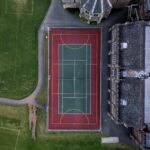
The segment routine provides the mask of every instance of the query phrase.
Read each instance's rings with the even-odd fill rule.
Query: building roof
[[[112,8],[112,5],[110,1],[108,0],[81,0],[81,6],[88,10],[89,12],[94,13],[103,13],[104,11]]]
[[[136,23],[131,23],[120,25],[116,25],[112,30],[112,34],[116,27],[118,30],[118,42],[114,44],[119,46],[113,47],[114,48],[119,47],[119,55],[120,77],[120,82],[118,83],[119,89],[119,102],[116,98],[116,101],[118,101],[118,111],[119,119],[125,124],[129,127],[143,128],[141,127],[145,124],[146,124],[150,123],[150,68],[150,26],[148,23],[142,22],[134,22]],[[111,56],[115,55],[113,52]],[[121,103],[125,102],[125,104],[124,105]],[[111,51],[114,52],[114,50]]]
[[[146,133],[146,137],[145,146],[146,148],[150,148],[150,133]]]
[[[101,8],[101,1],[97,0],[81,0],[81,3],[82,7],[83,7],[89,11],[89,12],[94,13],[101,13],[102,9]]]
[[[134,23],[136,24],[121,25],[120,28],[119,32],[120,38],[120,43],[121,43],[125,42],[128,45],[126,49],[120,51],[120,65],[123,67],[127,68],[129,71],[129,69],[134,70],[140,70],[144,69],[144,32],[143,32],[145,27],[144,24],[138,23]]]
[[[120,100],[126,100],[128,105],[124,106],[120,104],[119,112],[119,116],[120,120],[124,122],[127,126],[132,127],[141,128],[143,125],[144,114],[143,113],[143,108],[144,102],[143,104],[144,94],[144,80],[134,79],[135,80],[128,78],[123,81],[121,81],[119,86],[120,92]]]

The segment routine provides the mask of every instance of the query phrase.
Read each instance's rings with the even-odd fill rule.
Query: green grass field
[[[15,130],[12,130],[8,128],[1,128],[0,126],[0,148],[1,150],[5,150],[9,149],[7,150],[15,149],[16,145],[16,144],[18,141],[18,139],[19,131]]]
[[[30,95],[35,88],[36,87],[38,74],[37,75],[38,65],[38,44],[37,37],[38,29],[43,19],[50,4],[50,0],[1,0],[0,3],[0,97],[3,97],[19,99]]]
[[[105,146],[100,144],[101,135],[97,133],[47,133],[46,131],[45,124],[46,116],[44,111],[40,110],[38,110],[37,114],[38,118],[37,131],[37,139],[32,141],[30,133],[28,130],[28,111],[27,107],[16,107],[6,106],[0,105],[0,150],[132,150],[132,148],[128,148],[127,146],[121,145],[105,145]],[[18,135],[18,139],[17,141],[17,137]],[[6,112],[8,113],[3,113]],[[2,129],[5,128],[7,129]]]

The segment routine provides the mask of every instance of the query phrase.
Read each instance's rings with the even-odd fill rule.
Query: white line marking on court
[[[74,64],[68,63],[64,64],[60,63],[61,64],[54,63],[55,66],[62,65],[66,66],[70,66],[71,65],[72,66]],[[99,66],[96,64],[87,64],[87,66]],[[70,60],[67,62],[72,61],[73,62],[75,60]],[[80,64],[76,64],[76,66],[80,66]],[[87,60],[83,61],[86,62],[86,61]],[[80,61],[79,60],[79,62],[80,62]]]
[[[73,78],[74,82],[74,98],[75,96],[76,84],[76,67],[75,69],[76,65],[76,61],[74,61],[74,80]]]
[[[70,45],[66,44],[65,43],[62,37],[63,34],[61,34],[60,37],[61,41],[63,44],[61,45],[63,45],[69,49],[74,49],[78,50],[82,48],[86,45],[87,45],[88,42],[90,38],[89,34],[85,34],[87,35],[87,41],[86,41],[82,44],[68,44]],[[77,48],[69,46],[71,45],[81,45],[81,46]],[[77,34],[78,36],[80,35],[78,34]],[[66,35],[68,35],[67,33]],[[74,36],[76,36],[75,34]],[[65,34],[64,33],[64,35],[65,35]]]
[[[86,88],[86,94],[85,92],[86,96],[86,114],[87,112],[87,45],[86,47],[86,84],[85,82],[86,86],[85,84]]]
[[[87,98],[85,97],[62,97],[65,99],[75,99],[79,100],[84,98],[85,99]]]
[[[65,93],[63,91],[63,64],[62,66],[62,93]],[[64,47],[62,45],[62,65],[64,60],[63,58],[63,55]],[[63,112],[63,94],[62,95],[62,114]]]
[[[89,51],[90,55],[89,53],[90,57],[89,55],[90,59],[89,57],[90,61],[90,73],[89,77],[90,81],[90,91],[89,92],[90,96],[89,95],[90,101],[88,102],[90,102],[89,106],[90,104],[90,115],[92,112],[91,107],[92,107],[91,103],[92,105],[91,101],[92,97],[91,96],[93,95],[93,92],[91,95],[91,84],[92,86],[91,81],[92,83],[91,76],[92,76],[91,73],[92,75],[91,71],[92,63],[91,65],[92,61],[92,58],[91,60],[92,54],[92,49],[91,44],[89,45],[90,49],[90,53]],[[95,65],[97,65],[96,63]],[[95,92],[94,94],[95,95]]]
[[[69,59],[63,61],[70,61],[74,62],[76,60],[72,59],[74,60],[67,60]],[[78,60],[76,61],[81,61],[85,62],[87,60]]]
[[[73,93],[53,93],[53,95],[55,95],[62,94],[60,95],[64,94],[69,95],[73,95]],[[85,93],[75,93],[78,95],[85,95]],[[88,93],[86,94],[89,95],[96,95],[96,93],[90,93],[92,94]]]
[[[84,115],[86,119],[88,124],[90,124],[89,118],[88,117],[84,112],[79,109],[69,109],[63,113],[65,114],[63,115],[62,115],[60,119],[60,123],[63,124],[62,121],[65,116],[64,115],[67,114],[83,114]],[[79,113],[68,113],[72,111],[77,111]],[[76,124],[83,124],[81,123],[75,123]],[[67,124],[68,124],[68,123],[67,122]],[[73,123],[73,124],[74,124],[74,123]]]

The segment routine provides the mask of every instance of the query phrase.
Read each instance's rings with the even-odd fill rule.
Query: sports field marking
[[[73,64],[74,70],[74,80],[73,78],[74,84],[74,96],[75,98],[75,94],[76,82],[76,67],[75,69],[76,65],[76,61],[74,59],[74,66]]]
[[[76,69],[77,65],[76,65],[77,63],[83,61],[81,62],[85,62],[85,75],[86,73],[85,80],[85,94],[84,92],[85,98],[84,96],[85,104],[85,112],[83,112],[87,114],[88,113],[86,112],[91,113],[91,108],[89,108],[90,112],[88,112],[88,98],[90,98],[90,95],[87,95],[88,91],[88,86],[87,82],[89,81],[87,77],[88,70],[87,66],[88,62],[87,50],[89,45],[85,44],[84,45],[82,44],[74,44],[73,46],[73,44],[70,46],[68,43],[68,46],[67,46],[63,44],[61,45],[59,45],[59,47],[62,46],[61,53],[61,63],[62,61],[61,65],[62,69],[61,67],[62,76],[61,74],[62,78],[62,86],[61,84],[62,93],[61,98],[62,96],[61,102],[61,113],[59,114],[64,113],[64,102],[66,98],[68,99],[70,98],[70,99],[74,99],[79,98],[78,100],[80,99],[81,100],[80,98],[82,98],[83,101],[83,97],[81,97],[76,96]],[[64,89],[64,81],[65,81],[67,80],[63,79],[64,75],[64,69],[63,69],[65,65],[63,65],[63,62],[69,61],[67,57],[67,59],[64,58],[64,52],[65,48],[69,49],[70,51],[70,48],[73,50],[77,50],[81,51],[85,50],[85,59],[81,60],[80,58],[79,60],[73,59],[69,60],[72,62],[73,74],[73,79],[71,80],[70,78],[70,81],[74,81],[73,82],[73,97],[68,96],[70,97],[67,98],[66,96],[64,97],[63,95],[65,94]],[[76,112],[72,113],[70,114],[76,114]],[[92,93],[90,92],[91,90],[89,89],[90,90],[89,93]],[[77,48],[74,47],[77,46]],[[82,48],[86,47],[85,48],[85,49]],[[58,107],[60,107],[59,105]],[[91,107],[90,105],[89,107]],[[66,65],[67,67],[67,64]],[[91,105],[91,102],[90,103]]]
[[[31,1],[31,10],[26,12],[18,11],[11,11],[9,7],[8,6],[9,1],[14,1],[12,0],[5,0],[5,14],[20,14],[29,15],[33,15],[34,11],[34,0],[28,0]],[[21,1],[23,0],[19,0]],[[20,1],[20,3],[21,3],[21,2]]]
[[[20,134],[20,130],[16,129],[13,129],[4,127],[0,127],[0,129],[6,130],[14,132],[18,133],[17,134],[16,141],[13,149],[12,147],[9,149],[17,150],[17,147]]]
[[[63,39],[62,37],[62,33],[60,36],[60,38],[62,43],[60,44],[63,45],[69,49],[80,49],[87,45],[88,42],[89,44],[90,35],[89,34],[87,35],[86,33],[86,36],[88,36],[87,40],[82,44],[78,44],[82,46],[77,47],[79,48],[73,47],[70,46],[75,44],[66,44]],[[68,35],[67,33],[66,35]],[[83,35],[82,33],[81,35]],[[65,34],[64,33],[64,35],[65,35]],[[78,35],[79,35],[79,34],[78,33]],[[77,44],[76,43],[76,45],[77,45]]]
[[[63,119],[65,114],[70,114],[71,111],[75,111],[80,112],[76,114],[83,114],[86,119],[89,125],[90,123],[88,116],[83,112],[79,109],[70,109],[63,113],[64,115],[61,116],[60,120],[60,124],[66,124],[62,122]],[[84,124],[82,123],[74,123],[77,124]],[[67,124],[68,124],[68,123],[67,122]]]
[[[64,100],[65,98],[67,99],[74,98],[72,99],[81,98],[87,98],[85,97],[79,97],[73,96],[75,97],[63,97]]]
[[[65,93],[63,92],[63,75],[65,75],[63,74],[63,65],[62,65],[62,93]],[[62,49],[62,62],[63,62],[63,49]],[[63,99],[62,99],[62,112],[63,112]],[[63,94],[62,94],[62,98],[63,98]],[[60,107],[58,106],[58,108]],[[62,64],[64,64],[62,63]]]
[[[52,41],[52,47],[53,47],[54,39],[53,40],[54,36],[59,36],[60,38],[60,35],[73,35],[71,34],[66,34],[60,33],[62,34],[52,34],[51,43]],[[92,122],[88,124],[92,125],[96,125],[98,121],[99,122],[97,119],[98,119],[97,117],[98,113],[97,112],[98,112],[98,108],[96,107],[96,120],[92,123]],[[53,122],[53,114],[52,112],[51,119],[52,120],[51,124],[73,124],[71,123],[65,123],[61,122],[61,123],[59,122],[55,123],[57,122]],[[64,94],[64,93],[59,92],[57,93],[52,93],[51,98],[52,98],[51,101],[52,105],[54,104],[53,101],[53,95]],[[97,90],[93,93],[89,93],[92,95],[97,95],[98,91],[99,92],[97,88],[96,88]],[[93,54],[97,57],[94,58],[96,58],[96,62],[99,62],[97,61],[98,59],[98,55],[97,55],[98,51],[95,52],[97,53]],[[53,57],[52,58],[52,68],[56,65],[59,65],[57,64],[53,63],[54,61],[53,62]],[[96,69],[99,65],[97,63],[95,64],[90,64],[90,66],[95,65]],[[91,37],[91,35],[95,35],[95,38],[98,39],[99,39],[97,35],[98,34],[89,34]],[[52,92],[53,90],[53,85],[54,81],[55,80],[51,79],[52,87]],[[98,47],[99,43],[98,45],[98,40],[96,40],[96,48],[100,48]],[[97,82],[97,76],[98,76],[96,73],[96,84]],[[51,55],[53,56],[53,49],[52,50]],[[96,102],[96,106],[97,106],[98,102],[97,100]],[[84,124],[82,123],[75,123],[78,124]],[[64,65],[64,64],[58,64],[61,65],[65,66]],[[82,96],[82,93],[78,93],[76,94],[81,94]],[[83,35],[88,35],[86,34],[80,34]],[[52,75],[53,73],[53,68],[52,70]],[[97,83],[96,86],[97,87],[98,87]],[[97,70],[96,72],[99,70],[95,69]],[[73,64],[68,64],[71,65]],[[79,33],[78,35],[80,35]],[[68,94],[70,94],[69,92]],[[52,107],[51,109],[53,109]],[[90,68],[91,70],[91,67]],[[92,80],[91,81],[92,83]],[[53,113],[53,110],[52,111]]]
[[[72,93],[53,93],[53,95],[54,95],[62,94],[60,95],[65,94],[70,95],[68,94],[72,95],[74,94]],[[87,93],[87,95],[96,95],[96,93]],[[80,93],[75,93],[78,95],[84,95],[86,94]],[[67,80],[73,80],[71,79],[64,79]]]
[[[87,74],[88,74],[88,68],[87,68],[87,64],[89,63],[87,62],[88,57],[87,57],[87,45],[86,45],[86,73],[85,74],[86,74],[86,84],[85,87],[86,87],[86,93],[85,94],[86,94],[86,112],[88,112],[88,109],[87,108],[89,107],[87,105],[89,105],[87,104],[88,103],[88,100],[87,99],[88,99],[88,96],[87,93],[88,93],[88,90],[87,87],[88,85],[87,85]],[[91,80],[90,80],[90,88],[91,88]],[[90,67],[90,74],[91,74],[91,67]],[[90,112],[91,112],[91,105],[90,105]],[[90,62],[91,62],[91,58],[90,58]],[[90,93],[91,93],[91,89],[90,89]],[[91,49],[90,50],[91,51]],[[90,100],[90,101],[92,101]],[[90,103],[91,104],[91,103]]]

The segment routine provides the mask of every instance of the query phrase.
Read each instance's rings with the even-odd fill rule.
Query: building
[[[108,17],[113,7],[114,8],[120,8],[126,6],[124,5],[128,5],[131,0],[62,0],[63,6],[65,8],[79,8],[80,10],[80,17],[84,17],[87,21],[89,23],[93,21],[97,21],[95,22],[100,23],[102,19]]]
[[[150,0],[140,0],[139,3],[139,13],[140,19],[149,19],[150,17]]]
[[[82,0],[62,0],[63,6],[65,8],[79,8],[80,6],[80,1]]]
[[[149,142],[150,138],[149,136],[150,134],[149,126],[150,124],[150,98],[149,100],[150,94],[150,26],[149,22],[145,22],[140,22],[130,23],[114,25],[110,30],[111,41],[109,41],[110,45],[108,71],[109,69],[108,76],[108,93],[109,113],[110,117],[118,124],[122,124],[126,127],[131,127],[133,128],[132,132],[135,139],[139,139],[137,132],[141,134],[142,142],[138,142],[144,147],[149,147],[146,142]]]
[[[111,11],[112,7],[112,5],[110,1],[108,0],[101,1],[97,0],[91,0],[89,1],[85,0],[81,2],[80,13],[80,17],[84,17],[87,21],[88,19],[88,23],[90,23],[92,21],[97,21],[95,22],[100,23],[103,18],[107,18]]]
[[[133,128],[131,132],[131,137],[141,148],[145,150],[149,150],[150,148],[150,128],[148,127],[144,128],[143,130],[139,129]]]

